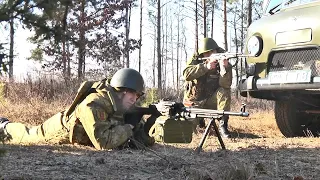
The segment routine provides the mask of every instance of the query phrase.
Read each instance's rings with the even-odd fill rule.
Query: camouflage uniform
[[[5,127],[5,133],[9,138],[11,143],[38,143],[42,142],[59,143],[75,143],[85,145],[92,145],[97,149],[113,149],[126,144],[129,137],[139,137],[138,141],[147,146],[151,146],[154,142],[154,139],[149,137],[144,131],[142,122],[139,124],[132,130],[129,124],[124,124],[124,112],[121,108],[120,100],[115,91],[108,82],[106,82],[98,87],[94,93],[90,93],[75,109],[68,117],[64,115],[64,112],[59,112],[43,123],[41,125],[29,128],[21,123],[8,123]]]
[[[226,74],[220,75],[218,68],[210,70],[206,67],[206,62],[197,59],[202,56],[201,54],[197,57],[195,53],[192,58],[187,62],[187,67],[183,70],[183,75],[186,81],[184,87],[185,91],[184,96],[184,102],[193,102],[197,106],[201,108],[223,110],[230,111],[231,95],[232,73],[232,67],[230,63],[228,65],[225,69],[226,69]],[[219,125],[222,136],[226,137],[227,130],[228,116],[224,116],[220,121]],[[217,46],[217,52],[220,53],[226,52],[221,48]]]

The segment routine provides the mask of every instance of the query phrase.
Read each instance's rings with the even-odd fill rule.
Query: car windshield
[[[285,8],[298,5],[303,4],[309,3],[315,1],[320,1],[318,0],[266,0],[264,4],[265,4],[264,10],[265,8],[265,14],[273,14],[277,12],[282,8]]]
[[[270,0],[266,2],[265,13],[266,14],[271,12],[272,15],[275,11],[276,12],[281,9],[281,5],[283,1],[284,0]]]

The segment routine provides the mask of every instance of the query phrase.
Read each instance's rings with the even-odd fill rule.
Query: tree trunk
[[[84,24],[85,24],[84,20],[85,14],[84,10],[85,8],[85,0],[82,0],[81,7],[80,23],[79,44],[79,48],[78,55],[79,53],[78,66],[78,79],[81,80],[85,77],[84,76],[83,66],[85,62],[85,29]]]
[[[186,44],[187,40],[185,39],[187,39],[185,34],[185,30],[183,36],[184,34],[184,42],[183,46],[185,54],[186,62],[184,63],[187,63],[188,59],[187,60],[188,56],[188,52],[186,46]]]
[[[178,72],[180,72],[177,74],[181,75],[182,73],[181,74],[182,70],[181,70],[182,68],[182,64],[181,66],[183,57],[183,52],[182,47],[185,47],[185,42],[183,38],[181,38],[180,47],[180,55],[179,68]],[[179,80],[179,84],[178,88],[179,87],[177,92],[177,96],[179,97],[180,91],[180,82]],[[184,26],[185,22],[181,22],[182,26],[181,24],[182,28],[181,26],[182,30],[182,33],[184,33]]]
[[[70,60],[71,62],[70,57],[70,45],[67,41],[67,48],[66,46],[67,50],[67,77],[69,77],[70,79],[71,75],[71,69],[70,62],[71,64]]]
[[[212,4],[213,2],[212,6],[212,10],[211,14],[212,12],[211,26],[211,38],[213,38],[213,29],[214,25],[213,27],[214,21],[214,16],[215,4],[215,0],[213,0]]]
[[[203,8],[203,17],[204,29],[203,30],[205,31],[203,32],[204,34],[205,39],[207,36],[207,29],[206,14],[207,14],[206,11],[206,0],[202,0]]]
[[[130,34],[131,20],[132,5],[130,2],[129,11],[128,28],[128,39],[130,39]],[[127,51],[128,67],[129,69],[130,61],[129,59],[130,55],[130,43],[128,40]]]
[[[156,27],[154,30],[154,51],[153,56],[154,54],[153,59],[153,67],[152,65],[153,69],[153,87],[156,87],[156,82],[155,84],[156,80],[156,74],[155,70],[156,58],[156,48],[157,44],[156,37],[157,32],[156,34]]]
[[[247,27],[249,27],[252,22],[252,0],[248,0],[248,8],[247,23]]]
[[[66,63],[67,59],[66,44],[66,38],[67,22],[67,18],[69,6],[67,5],[66,5],[63,18],[62,21],[62,25],[63,33],[61,41],[62,39],[62,49],[63,53],[62,51],[63,68],[63,74],[64,78],[70,79],[69,78],[67,71],[67,61]]]
[[[252,0],[248,0],[248,7],[247,22],[247,27],[249,27],[251,25],[252,21]],[[250,98],[249,92],[247,92],[247,98]]]
[[[224,40],[225,50],[228,51],[228,47],[227,36],[227,0],[223,0],[224,14]]]
[[[241,51],[243,54],[244,48],[244,40],[245,42],[244,37],[244,0],[241,0]],[[239,74],[240,78],[239,77],[240,81],[242,80],[243,72],[243,64],[244,58],[241,58],[240,61],[240,76]],[[238,82],[239,84],[239,81]]]
[[[129,40],[130,24],[131,9],[131,5],[132,4],[128,3],[125,9],[126,10],[125,27],[126,31],[125,46],[125,53],[124,51],[126,62],[126,67],[129,68],[129,61],[130,63],[129,54]]]
[[[179,93],[179,48],[180,36],[179,38],[180,34],[180,18],[178,13],[178,23],[177,34],[178,32],[177,37],[177,47],[176,51],[177,49],[176,64],[176,73],[177,71],[176,78],[176,83],[177,93]]]
[[[174,52],[173,45],[173,23],[171,18],[171,54],[172,68],[172,76],[173,90],[175,87],[175,80],[174,61],[173,50]]]
[[[161,71],[162,73],[161,64],[161,33],[161,4],[160,0],[158,0],[158,5],[157,10],[158,8],[157,21],[157,46],[158,62],[158,86],[159,98],[162,98],[162,84]]]
[[[14,18],[11,16],[13,15],[11,12],[10,25],[10,42],[9,59],[9,80],[12,81],[13,79],[13,62],[14,46],[14,32],[15,34],[14,25]]]
[[[166,81],[166,77],[165,73],[166,69],[165,64],[166,59],[165,59],[166,57],[164,56],[165,52],[164,54],[165,48],[165,39],[164,24],[164,18],[161,19],[161,23],[162,39],[161,52],[162,56],[161,61],[161,67],[165,70],[161,71],[162,73],[162,75],[161,76],[163,80],[162,85],[162,91],[166,92],[165,91],[166,85],[165,87]],[[162,10],[161,15],[162,18],[164,13],[164,12]]]
[[[86,68],[84,67],[86,67],[85,58],[84,56],[83,61],[83,71],[82,69],[83,75],[83,79],[85,76],[85,72]]]
[[[143,1],[141,0],[140,3],[140,37],[139,52],[139,72],[141,72],[141,54],[142,48],[141,50],[142,46],[142,12],[143,8],[142,7],[142,3]]]
[[[238,53],[238,42],[237,31],[236,16],[237,18],[236,14],[237,8],[235,8],[234,19],[233,26],[234,24],[234,34],[235,32],[234,36],[235,35],[234,37],[235,39],[236,53]],[[235,67],[236,75],[236,87],[238,86],[239,79],[238,64],[238,60],[237,58],[237,63]],[[236,99],[240,98],[238,96],[238,88],[236,88],[236,92],[235,91]]]
[[[65,37],[63,34],[62,41],[62,54],[63,68],[63,77],[66,78],[67,78],[66,71],[66,44]]]
[[[196,22],[195,27],[195,51],[197,55],[198,53],[198,0],[196,0],[196,4],[195,15],[195,22],[196,20],[195,24]]]
[[[128,50],[128,45],[129,41],[128,28],[129,30],[128,26],[129,26],[128,24],[129,20],[127,19],[129,19],[128,15],[129,17],[129,6],[130,5],[126,4],[125,13],[126,18],[125,19],[125,49],[124,47],[125,51],[124,53],[125,57],[125,67],[127,68],[129,67],[128,52],[127,54]]]
[[[168,12],[167,7],[166,5],[166,10],[165,27],[166,25],[165,30],[166,28],[165,33],[165,64],[164,69],[165,71],[164,76],[165,82],[164,86],[167,87],[167,72],[168,56],[168,20],[167,16],[168,18]]]
[[[244,1],[242,0],[241,1],[241,45],[240,43],[241,47],[241,52],[243,52],[244,42],[244,3],[243,5]],[[242,64],[242,61],[241,62]]]

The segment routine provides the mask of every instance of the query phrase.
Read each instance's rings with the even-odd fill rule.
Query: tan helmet
[[[219,49],[219,47],[215,41],[211,38],[205,38],[200,42],[198,50],[199,55],[203,53],[208,52],[210,51]]]

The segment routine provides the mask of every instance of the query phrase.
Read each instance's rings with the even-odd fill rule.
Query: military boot
[[[4,127],[7,126],[5,125],[9,123],[9,120],[7,118],[1,117],[0,118],[0,129],[4,129]]]
[[[0,142],[5,143],[3,142],[7,139],[7,135],[6,137],[4,129],[6,125],[7,124],[9,123],[9,120],[6,118],[0,117]]]
[[[204,118],[199,118],[199,127],[201,128],[205,128],[206,126]]]
[[[219,122],[219,131],[221,135],[222,138],[230,138],[231,136],[229,131],[228,130],[228,123],[229,117],[227,116],[223,116],[221,120]]]

